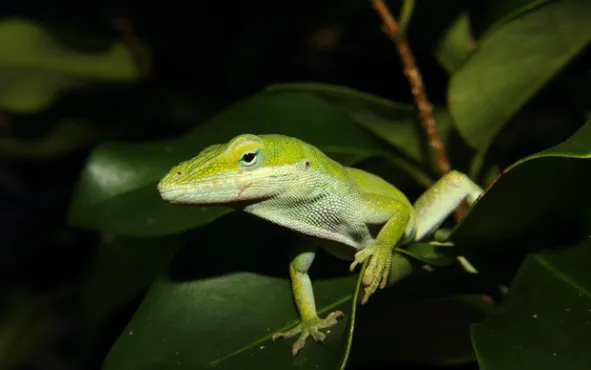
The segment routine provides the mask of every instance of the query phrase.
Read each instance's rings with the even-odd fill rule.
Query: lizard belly
[[[299,204],[299,207],[277,207],[276,204],[270,207],[261,203],[245,208],[244,211],[300,233],[330,243],[321,243],[324,249],[342,249],[348,252],[363,249],[374,240],[366,224],[361,221],[355,213],[355,208],[340,204],[334,205],[334,199],[325,199],[307,204]],[[332,246],[324,248],[325,244]]]
[[[270,215],[259,215],[255,212],[251,212],[254,214],[276,224],[293,230],[302,234],[316,238],[325,241],[332,242],[331,245],[338,243],[335,247],[343,248],[345,246],[351,247],[355,250],[360,250],[367,246],[372,239],[367,228],[361,227],[355,232],[348,232],[348,228],[343,225],[336,225],[335,229],[322,227],[295,219],[290,220],[286,218],[269,216]]]

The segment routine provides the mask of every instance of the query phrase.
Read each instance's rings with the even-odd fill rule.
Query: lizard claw
[[[292,355],[296,356],[299,351],[305,346],[306,339],[310,336],[317,342],[323,343],[327,335],[319,330],[329,328],[337,324],[339,318],[345,317],[343,311],[334,311],[325,318],[323,319],[317,317],[313,319],[307,320],[302,322],[292,329],[285,332],[277,332],[272,335],[272,340],[274,341],[279,338],[283,338],[287,339],[301,334],[292,346]]]
[[[354,260],[350,266],[350,271],[352,272],[358,264],[360,264],[364,263],[366,259],[372,256],[375,252],[377,248],[377,247],[374,243],[366,248],[363,249],[355,254]]]
[[[382,289],[386,286],[390,272],[392,260],[392,253],[391,248],[379,246],[374,244],[356,253],[355,260],[350,266],[350,270],[353,271],[357,264],[362,263],[368,258],[371,258],[362,278],[362,283],[364,286],[364,295],[361,302],[363,305],[367,302],[369,298],[378,288]]]

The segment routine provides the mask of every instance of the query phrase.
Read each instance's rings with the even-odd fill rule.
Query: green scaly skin
[[[381,178],[361,170],[343,166],[328,157],[315,147],[295,138],[279,135],[259,135],[243,134],[224,144],[211,145],[194,158],[176,165],[160,182],[157,187],[164,200],[178,204],[207,206],[226,205],[257,216],[305,235],[317,238],[319,247],[340,258],[353,260],[349,270],[369,259],[362,281],[364,288],[363,304],[379,288],[384,288],[388,280],[394,247],[419,239],[433,232],[465,198],[472,204],[482,192],[481,188],[460,172],[453,171],[445,175],[412,204],[401,191]],[[322,342],[327,335],[319,330],[334,326],[343,313],[336,311],[321,319],[317,314],[312,286],[308,272],[317,250],[308,248],[299,250],[289,266],[293,295],[300,317],[300,324],[288,332],[274,334],[273,339],[300,335],[293,345],[291,354],[296,355],[305,344],[306,337]]]

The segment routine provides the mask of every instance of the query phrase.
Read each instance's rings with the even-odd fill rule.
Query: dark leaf
[[[450,111],[460,133],[471,146],[481,151],[487,148],[500,130],[505,126],[518,110],[591,41],[591,2],[574,0],[562,0],[549,3],[509,21],[481,40],[467,62],[452,76],[448,95]]]
[[[37,293],[26,289],[3,292],[2,299],[5,303],[0,310],[0,370],[12,370],[21,366],[46,339],[52,328],[52,322],[51,299],[48,295],[41,296]]]
[[[0,22],[0,45],[20,45],[16,47],[5,47],[0,56],[0,109],[18,113],[34,113],[49,106],[58,94],[84,85],[90,82],[134,82],[138,80],[139,73],[123,42],[114,43],[108,51],[101,53],[82,53],[70,50],[57,43],[49,33],[37,24],[22,19],[7,19]]]
[[[539,235],[540,230],[544,230],[544,237],[550,239],[567,230],[581,233],[581,219],[591,206],[591,196],[588,175],[591,170],[591,122],[588,122],[567,140],[556,146],[522,159],[507,169],[501,177],[457,226],[449,238],[458,245],[492,245],[501,246],[506,242],[514,239]]]
[[[585,240],[577,245],[561,250],[547,251],[534,254],[526,258],[518,273],[506,298],[499,309],[482,323],[473,326],[471,332],[477,358],[481,369],[526,370],[533,369],[562,369],[583,370],[588,369],[591,362],[591,354],[588,349],[588,344],[591,340],[591,271],[588,264],[591,259],[591,240]]]
[[[63,120],[57,124],[55,128],[45,137],[33,139],[26,139],[15,137],[0,137],[0,154],[13,157],[31,159],[38,159],[45,160],[61,156],[69,153],[75,150],[88,146],[98,141],[108,135],[107,130],[101,130],[96,126],[81,120]]]
[[[369,310],[360,309],[352,354],[352,364],[358,358],[387,361],[402,361],[435,365],[463,364],[475,361],[469,330],[470,325],[481,322],[491,310],[492,306],[483,295],[472,294],[447,297],[421,299],[373,307]]]

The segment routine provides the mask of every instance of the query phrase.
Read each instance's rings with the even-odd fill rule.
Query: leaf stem
[[[400,19],[398,30],[395,36],[398,40],[403,39],[407,28],[412,16],[414,10],[415,0],[405,0],[402,5],[402,7],[399,19]]]

